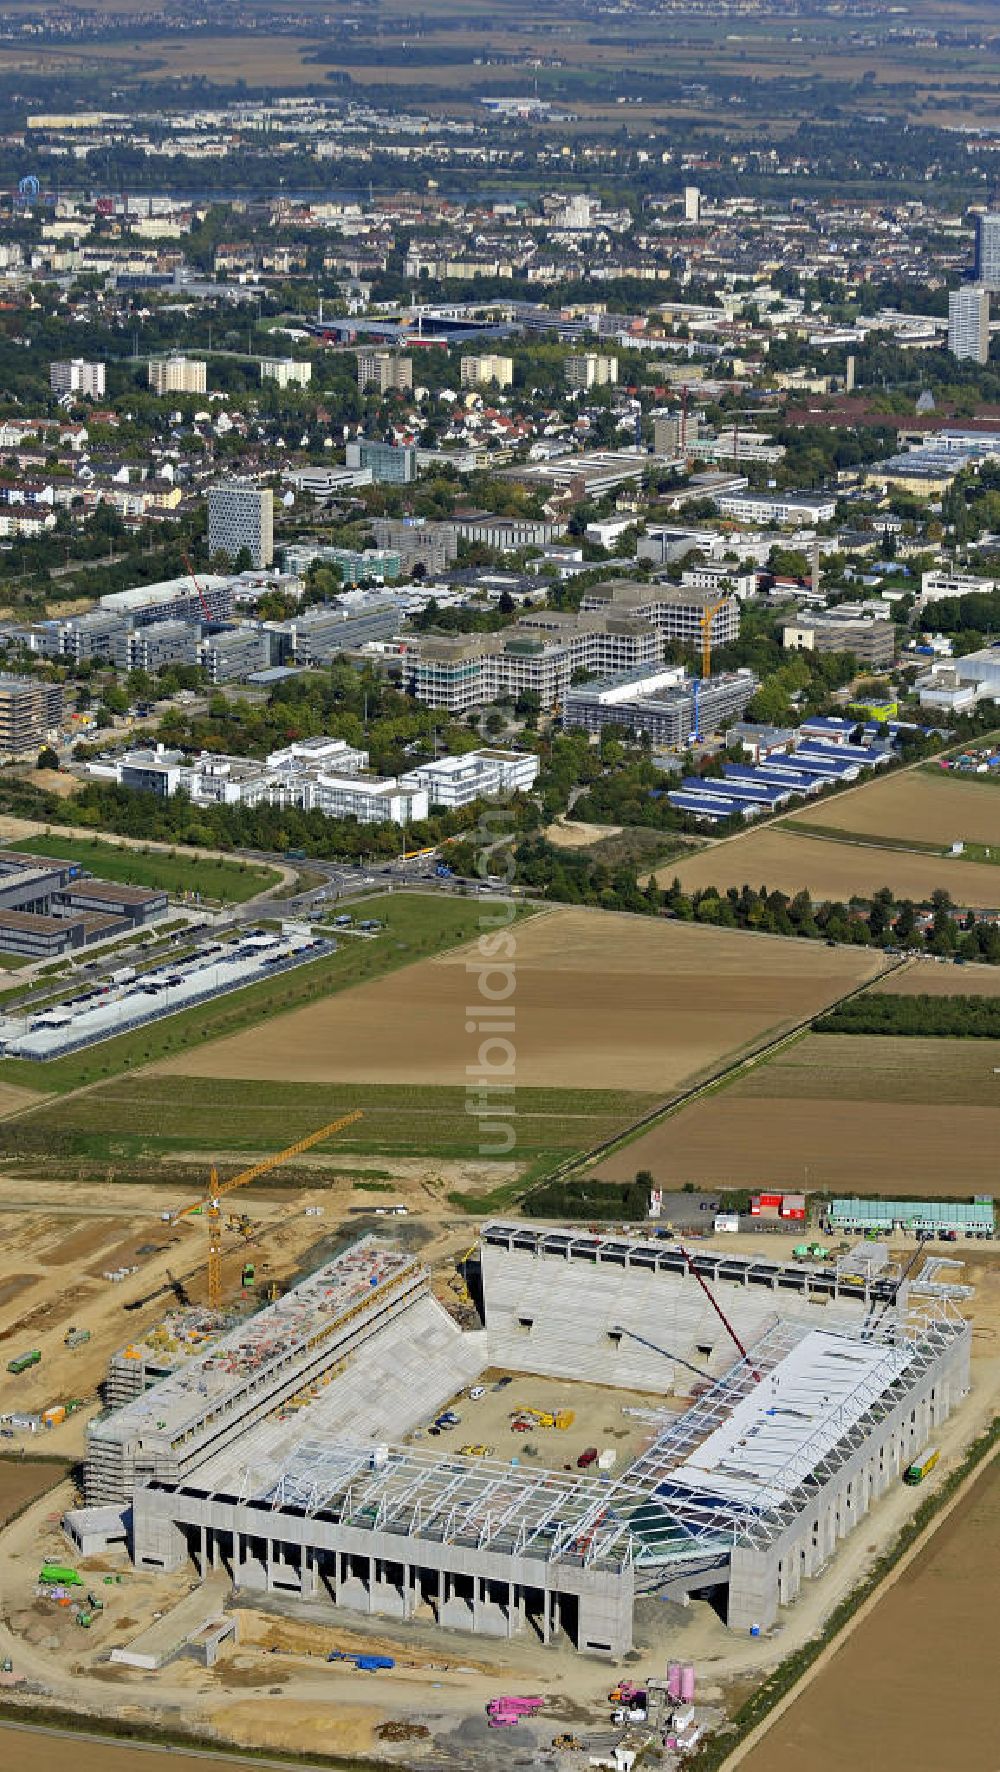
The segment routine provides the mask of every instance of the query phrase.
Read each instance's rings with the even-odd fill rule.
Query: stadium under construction
[[[146,1570],[227,1570],[236,1589],[505,1637],[524,1631],[617,1659],[632,1648],[634,1604],[643,1595],[711,1594],[733,1627],[765,1630],[925,1447],[968,1390],[971,1331],[959,1308],[964,1288],[935,1283],[932,1268],[912,1279],[875,1257],[834,1267],[701,1249],[694,1255],[658,1240],[491,1222],[481,1231],[480,1266],[485,1328],[463,1332],[432,1294],[429,1271],[409,1253],[366,1237],[255,1316],[151,1365],[139,1347],[116,1357],[112,1395],[129,1399],[90,1427],[81,1535],[119,1537],[125,1511],[135,1565]],[[486,1374],[526,1374],[651,1395],[657,1403],[642,1444],[620,1470],[543,1468],[531,1459],[459,1454],[419,1428]]]

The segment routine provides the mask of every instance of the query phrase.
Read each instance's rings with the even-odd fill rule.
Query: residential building
[[[105,363],[87,361],[82,358],[50,363],[50,387],[58,397],[76,395],[82,398],[96,399],[104,397],[106,376]]]
[[[654,442],[654,451],[657,455],[674,458],[693,452],[698,442],[701,426],[701,415],[696,412],[677,411],[658,412],[653,414]]]
[[[783,648],[790,650],[811,650],[821,653],[852,653],[860,663],[873,668],[886,668],[895,661],[896,631],[891,621],[873,617],[838,617],[836,610],[825,614],[804,615],[782,629]]]
[[[593,353],[571,354],[566,361],[565,370],[567,385],[573,390],[589,390],[596,387],[616,384],[618,380],[618,357]]]
[[[154,394],[184,393],[193,394],[207,392],[207,366],[204,360],[190,359],[182,355],[173,355],[163,359],[150,359],[148,366],[148,384]]]
[[[63,690],[61,685],[51,684],[34,677],[21,677],[4,673],[0,677],[0,753],[15,756],[38,749],[59,726],[63,713]]]
[[[957,359],[974,361],[984,365],[989,359],[990,294],[988,289],[977,284],[969,284],[949,293],[948,351]]]
[[[263,669],[271,663],[268,636],[262,629],[243,627],[212,634],[201,640],[198,651],[198,661],[211,685],[244,680],[253,672]]]
[[[259,362],[260,376],[261,382],[273,381],[281,388],[292,386],[306,387],[310,383],[312,376],[312,365],[309,361],[281,358],[261,358]]]
[[[975,255],[974,262],[974,283],[991,292],[1000,291],[1000,212],[988,211],[976,217]]]
[[[416,478],[416,449],[410,445],[399,445],[362,438],[347,444],[346,453],[346,464],[349,469],[369,469],[374,483],[399,484],[408,484]]]
[[[684,220],[689,223],[697,223],[701,222],[702,202],[702,194],[699,188],[689,184],[684,189],[683,199],[684,203]]]
[[[472,388],[492,383],[501,388],[511,387],[513,379],[513,358],[489,354],[485,355],[468,355],[461,357],[460,380],[462,388]]]
[[[405,392],[413,389],[413,359],[382,349],[363,347],[357,351],[357,366],[358,388],[363,393],[373,386],[381,396],[394,391]]]
[[[259,570],[270,566],[273,560],[273,493],[270,488],[259,488],[247,482],[231,481],[212,486],[208,494],[208,545],[210,555],[225,554],[234,562],[244,548],[249,554],[252,567]]]

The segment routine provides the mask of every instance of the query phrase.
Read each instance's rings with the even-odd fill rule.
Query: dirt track
[[[660,885],[669,885],[676,876],[685,890],[765,885],[792,895],[806,888],[817,902],[829,899],[844,901],[855,895],[866,898],[888,885],[897,896],[926,901],[937,888],[945,888],[957,904],[985,909],[1000,907],[1000,866],[798,835],[777,825],[715,845],[689,860],[666,864],[655,873]],[[861,797],[845,802],[843,817],[851,820]]]

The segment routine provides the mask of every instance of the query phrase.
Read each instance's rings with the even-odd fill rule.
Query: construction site
[[[877,1246],[843,1273],[792,1261],[686,1252],[661,1242],[491,1223],[482,1230],[478,1263],[484,1327],[463,1331],[433,1296],[427,1266],[378,1237],[365,1237],[249,1320],[193,1349],[164,1375],[88,1429],[85,1506],[65,1521],[76,1543],[93,1551],[127,1539],[138,1570],[224,1572],[236,1591],[286,1595],[318,1606],[506,1638],[522,1633],[616,1660],[631,1651],[636,1596],[712,1596],[732,1629],[764,1632],[926,1446],[968,1391],[971,1332],[949,1284],[904,1277]],[[569,1458],[574,1386],[596,1394],[627,1392],[642,1429],[627,1448],[593,1446]],[[521,1403],[515,1373],[545,1380],[558,1407]],[[117,1394],[131,1349],[111,1364]],[[501,1393],[512,1405],[478,1408]]]

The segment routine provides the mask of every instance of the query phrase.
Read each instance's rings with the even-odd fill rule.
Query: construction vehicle
[[[41,1362],[42,1355],[40,1350],[35,1349],[14,1358],[7,1363],[7,1371],[13,1375],[18,1376]]]
[[[362,1110],[356,1110],[324,1126],[276,1154],[222,1182],[214,1166],[210,1172],[210,1191],[202,1200],[174,1214],[170,1221],[172,1225],[191,1215],[204,1212],[208,1229],[208,1305],[217,1310],[222,1304],[222,1224],[221,1199],[230,1193],[272,1172],[294,1157],[325,1141],[363,1117]]]
[[[248,1289],[254,1287],[256,1274],[255,1263],[247,1261],[243,1266],[241,1277],[241,1284],[244,1289]]]
[[[551,1745],[554,1750],[560,1751],[583,1750],[584,1743],[570,1733],[563,1733],[553,1738]]]
[[[74,1349],[84,1345],[91,1340],[91,1331],[86,1329],[70,1327],[64,1337],[64,1345],[69,1349]]]
[[[470,1457],[485,1458],[490,1456],[491,1452],[491,1448],[485,1444],[464,1444],[459,1450],[461,1455]]]
[[[47,1563],[41,1567],[38,1578],[40,1585],[61,1587],[70,1586],[77,1586],[81,1587],[85,1585],[83,1577],[75,1570],[66,1566]]]
[[[915,1486],[922,1482],[939,1461],[940,1454],[938,1448],[930,1447],[919,1458],[910,1465],[904,1473],[903,1482],[910,1486]]]
[[[486,1710],[490,1728],[514,1727],[525,1717],[533,1716],[543,1708],[544,1700],[540,1697],[502,1696],[491,1700],[487,1703]]]

